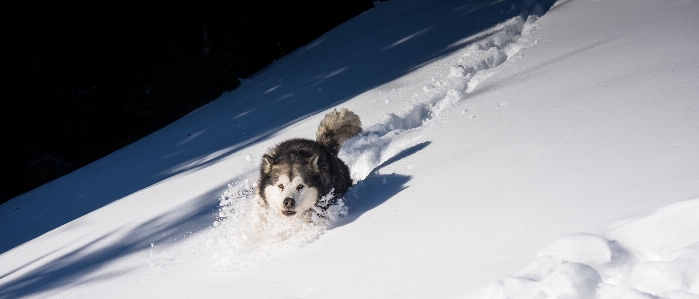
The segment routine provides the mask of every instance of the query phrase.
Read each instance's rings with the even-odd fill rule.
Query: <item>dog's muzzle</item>
[[[291,216],[296,214],[296,212],[292,210],[295,206],[295,200],[292,198],[285,198],[283,202],[283,203],[285,210],[282,211],[282,214],[286,216]]]
[[[283,202],[284,207],[287,209],[293,209],[295,206],[295,200],[292,198],[285,198]]]

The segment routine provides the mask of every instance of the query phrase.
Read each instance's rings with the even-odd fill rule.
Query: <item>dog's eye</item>
[[[276,186],[282,190],[284,189],[284,185],[282,184],[278,184],[280,185]]]
[[[304,188],[304,185],[298,185],[297,187],[297,191],[298,189],[299,191]]]

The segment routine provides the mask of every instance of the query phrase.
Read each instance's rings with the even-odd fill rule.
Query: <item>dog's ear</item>
[[[318,164],[319,156],[318,154],[314,154],[309,160],[309,164],[310,164],[312,169],[315,173],[319,173],[320,172]]]
[[[327,161],[319,155],[315,154],[309,159],[309,163],[315,173],[327,172],[329,168],[327,164]]]
[[[272,166],[273,162],[273,157],[267,154],[264,154],[262,158],[261,167],[261,168],[265,174],[270,173],[271,171]]]

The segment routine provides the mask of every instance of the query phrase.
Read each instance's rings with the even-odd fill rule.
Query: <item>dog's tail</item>
[[[326,115],[319,125],[316,137],[316,141],[328,148],[333,155],[337,155],[342,144],[347,140],[357,135],[362,131],[361,126],[361,122],[358,116],[354,113],[344,108],[342,108],[339,112],[336,110]]]

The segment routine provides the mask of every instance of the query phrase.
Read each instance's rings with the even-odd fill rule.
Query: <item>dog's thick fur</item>
[[[316,135],[316,141],[298,138],[287,140],[270,149],[262,158],[260,169],[260,176],[257,186],[257,196],[261,205],[275,210],[283,215],[290,216],[303,213],[317,203],[319,199],[332,191],[333,198],[337,198],[342,196],[352,184],[348,167],[337,156],[340,148],[345,141],[361,133],[361,123],[359,117],[354,113],[343,108],[339,112],[336,110],[326,115],[319,125]]]

